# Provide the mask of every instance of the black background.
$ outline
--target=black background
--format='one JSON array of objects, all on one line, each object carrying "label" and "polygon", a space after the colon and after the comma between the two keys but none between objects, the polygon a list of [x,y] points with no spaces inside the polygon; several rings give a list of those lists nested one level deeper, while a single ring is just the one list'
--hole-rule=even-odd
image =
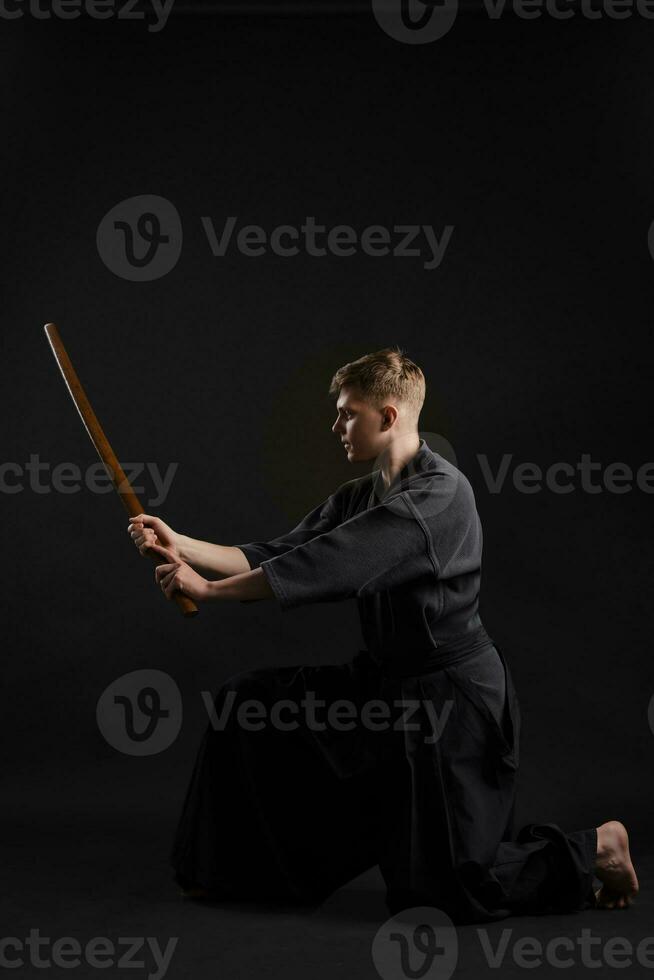
[{"label": "black background", "polygon": [[[500,493],[490,493],[477,457],[484,453],[494,471],[506,452],[518,463],[578,462],[585,452],[604,467],[617,460],[636,468],[652,459],[650,416],[652,266],[646,235],[653,217],[651,116],[654,28],[649,22],[460,17],[448,35],[434,44],[406,46],[385,35],[368,12],[350,16],[172,16],[163,32],[151,35],[140,22],[0,22],[3,188],[3,459],[23,465],[33,452],[52,465],[68,460],[84,468],[97,461],[43,336],[42,323],[54,320],[119,458],[179,464],[169,497],[156,511],[178,531],[226,544],[273,538],[364,467],[349,467],[332,432],[335,411],[326,391],[335,368],[371,350],[397,343],[424,369],[429,387],[420,430],[445,435],[474,488],[485,537],[481,616],[511,664],[524,715],[520,815],[574,830],[616,817],[642,833],[653,815],[647,787],[653,740],[646,715],[654,683],[649,631],[652,497],[635,487],[629,492],[518,493],[508,478]],[[127,520],[115,495],[34,493],[3,495],[4,772],[9,814],[48,812],[163,815],[171,834],[206,717],[200,695],[240,668],[277,663],[345,661],[361,646],[354,603],[316,605],[281,614],[273,603],[205,605],[195,620],[185,621],[157,590],[151,565],[137,556],[125,531]],[[301,224],[308,214],[327,225],[454,224],[452,239],[440,268],[427,272],[418,258],[345,257],[212,256],[199,219],[202,215],[262,225]],[[181,736],[165,753],[145,759],[123,757],[104,742],[95,724],[96,701],[108,683],[143,666],[166,670],[183,690],[185,717]],[[161,194],[178,208],[185,233],[181,259],[170,273],[154,282],[125,282],[102,264],[94,240],[101,217],[118,202],[139,194]],[[158,854],[164,864],[169,838],[162,832]]]}]

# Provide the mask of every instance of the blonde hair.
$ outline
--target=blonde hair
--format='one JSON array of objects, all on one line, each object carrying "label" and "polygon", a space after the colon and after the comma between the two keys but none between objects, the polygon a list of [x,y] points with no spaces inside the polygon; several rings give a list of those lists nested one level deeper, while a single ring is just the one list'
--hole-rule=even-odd
[{"label": "blonde hair", "polygon": [[367,401],[381,403],[390,397],[406,403],[410,412],[417,420],[425,399],[426,382],[422,371],[399,347],[382,349],[366,355],[339,368],[332,378],[329,390],[329,395],[338,396],[342,386],[357,386]]}]

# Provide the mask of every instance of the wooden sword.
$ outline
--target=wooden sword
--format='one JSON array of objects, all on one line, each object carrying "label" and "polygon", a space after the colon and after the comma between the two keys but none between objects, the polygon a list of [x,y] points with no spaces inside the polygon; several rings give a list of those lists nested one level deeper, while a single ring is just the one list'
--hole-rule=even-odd
[{"label": "wooden sword", "polygon": [[[94,412],[67,353],[56,325],[52,323],[48,323],[43,327],[53,353],[72,398],[91,440],[103,463],[122,502],[130,517],[135,517],[144,512],[144,508],[132,488]],[[178,591],[172,596],[185,617],[195,616],[198,612],[198,607],[189,597]],[[157,565],[166,564],[168,559],[150,552],[150,556]]]}]

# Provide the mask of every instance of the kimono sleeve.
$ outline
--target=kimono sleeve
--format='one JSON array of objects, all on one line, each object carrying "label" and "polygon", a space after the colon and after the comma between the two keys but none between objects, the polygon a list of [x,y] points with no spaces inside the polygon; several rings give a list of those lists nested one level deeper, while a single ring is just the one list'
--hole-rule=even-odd
[{"label": "kimono sleeve", "polygon": [[267,559],[260,564],[282,609],[289,609],[304,603],[342,600],[400,586],[424,574],[437,575],[437,562],[432,549],[429,531],[404,494],[399,494],[389,501],[365,510],[346,521],[279,556]]},{"label": "kimono sleeve", "polygon": [[323,533],[328,531],[341,522],[343,485],[302,519],[296,527],[282,535],[269,541],[254,542],[234,545],[242,551],[250,565],[251,570],[258,568],[263,561],[279,556]]}]

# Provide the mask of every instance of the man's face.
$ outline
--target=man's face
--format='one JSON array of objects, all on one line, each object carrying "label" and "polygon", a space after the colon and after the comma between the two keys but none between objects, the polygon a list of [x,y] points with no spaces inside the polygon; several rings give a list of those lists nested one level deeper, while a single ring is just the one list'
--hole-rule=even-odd
[{"label": "man's face", "polygon": [[343,386],[340,391],[336,406],[337,418],[332,428],[333,432],[338,435],[347,453],[348,461],[356,462],[374,459],[380,454],[387,444],[389,429],[383,429],[383,411],[364,400],[359,388]]}]

